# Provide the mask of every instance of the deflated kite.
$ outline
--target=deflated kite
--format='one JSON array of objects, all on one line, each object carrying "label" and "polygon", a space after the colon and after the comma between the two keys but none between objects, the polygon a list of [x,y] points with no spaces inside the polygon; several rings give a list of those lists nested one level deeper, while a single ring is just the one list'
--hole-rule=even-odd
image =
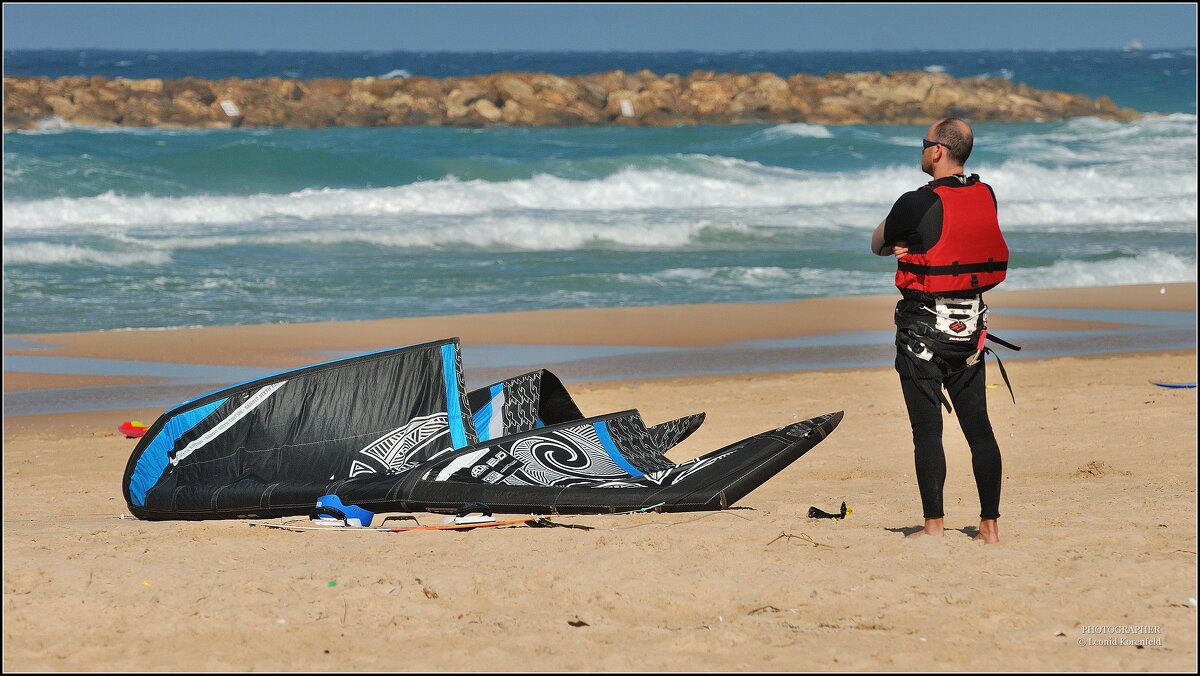
[{"label": "deflated kite", "polygon": [[635,409],[585,418],[556,376],[541,369],[471,392],[465,390],[457,337],[313,365],[238,384],[188,401],[160,416],[133,450],[122,483],[131,514],[147,520],[242,518],[269,518],[310,513],[317,498],[330,494],[374,512],[457,512],[463,505],[482,503],[501,513],[562,514],[610,513],[652,508],[664,512],[726,509],[803,455],[835,429],[844,414],[835,412],[767,431],[676,465],[664,454],[698,428],[705,417],[701,413],[648,427]]}]

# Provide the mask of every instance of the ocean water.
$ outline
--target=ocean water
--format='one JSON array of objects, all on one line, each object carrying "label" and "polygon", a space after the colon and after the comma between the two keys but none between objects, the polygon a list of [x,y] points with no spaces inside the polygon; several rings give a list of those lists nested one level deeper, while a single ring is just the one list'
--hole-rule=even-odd
[{"label": "ocean water", "polygon": [[[530,309],[713,302],[773,302],[805,297],[893,293],[894,260],[870,255],[868,237],[898,196],[928,180],[918,167],[924,125],[830,125],[794,123],[670,128],[477,129],[429,128],[180,131],[82,129],[53,125],[36,132],[5,132],[3,155],[3,317],[5,334],[113,329],[358,319]],[[688,73],[694,70],[800,72],[925,70],[1006,77],[1032,86],[1101,96],[1152,115],[1128,124],[1088,118],[1057,122],[977,123],[975,151],[966,167],[994,186],[1012,258],[1007,289],[1196,281],[1197,191],[1196,57],[1194,48],[1154,52],[479,54],[4,52],[4,74],[151,77],[338,77],[471,74],[500,70],[533,70],[577,74],[614,69]]]}]

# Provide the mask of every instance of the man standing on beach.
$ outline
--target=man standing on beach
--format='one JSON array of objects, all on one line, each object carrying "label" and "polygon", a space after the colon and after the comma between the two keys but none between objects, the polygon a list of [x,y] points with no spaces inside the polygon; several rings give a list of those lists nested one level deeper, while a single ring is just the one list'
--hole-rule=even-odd
[{"label": "man standing on beach", "polygon": [[872,251],[879,256],[895,255],[898,260],[895,282],[902,295],[895,312],[897,357],[896,364],[913,434],[916,471],[925,520],[924,528],[908,537],[943,535],[943,490],[947,468],[942,441],[942,405],[952,410],[941,390],[946,389],[972,453],[972,465],[981,507],[978,539],[988,544],[997,543],[1002,458],[987,414],[984,357],[987,311],[981,295],[1004,280],[1009,252],[998,225],[995,193],[974,174],[966,175],[963,167],[973,148],[973,133],[967,122],[949,117],[932,124],[922,142],[921,169],[934,179],[920,188],[902,195],[872,235]]}]

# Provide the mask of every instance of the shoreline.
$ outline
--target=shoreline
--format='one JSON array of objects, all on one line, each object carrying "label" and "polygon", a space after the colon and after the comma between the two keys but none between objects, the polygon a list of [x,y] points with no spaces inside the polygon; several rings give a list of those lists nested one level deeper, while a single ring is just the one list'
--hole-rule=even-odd
[{"label": "shoreline", "polygon": [[[291,369],[374,351],[457,336],[461,340],[468,390],[537,368],[547,368],[571,386],[609,383],[698,382],[823,371],[836,372],[889,368],[893,354],[891,316],[895,295],[804,299],[786,302],[568,309],[340,322],[250,325],[145,331],[134,330],[5,336],[4,422],[24,430],[43,425],[74,424],[72,416],[109,420],[122,410],[133,419],[154,418],[177,403],[227,386]],[[1183,356],[1195,353],[1195,283],[990,292],[992,333],[1029,349],[1019,352],[999,349],[1002,362],[1144,354]],[[1155,325],[1148,315],[1171,317],[1167,325]]]},{"label": "shoreline", "polygon": [[[183,353],[193,363],[254,365],[287,368],[309,364],[312,351],[381,349],[457,336],[466,344],[565,345],[607,345],[686,348],[847,332],[892,329],[892,308],[899,295],[879,295],[807,298],[783,302],[636,306],[608,308],[572,308],[344,321],[141,329],[118,329],[71,333],[5,334],[4,355],[79,357],[176,362]],[[1015,308],[1196,312],[1197,282],[993,291],[986,294],[995,330],[1030,329],[1112,329],[1120,323],[1026,316],[1005,313]],[[9,341],[22,343],[10,348]]]},{"label": "shoreline", "polygon": [[[873,376],[883,373],[890,377],[895,370],[892,366],[869,365],[863,366],[802,369],[665,375],[655,376],[622,376],[618,378],[573,380],[562,378],[569,391],[633,390],[660,387],[713,388],[732,381],[774,381],[794,379],[816,374],[823,376],[842,374],[848,377]],[[139,420],[150,424],[179,401],[160,408],[130,406],[119,408],[21,414],[4,414],[3,421],[5,439],[10,433],[23,434],[54,429],[88,431],[92,434],[108,436],[120,420]],[[1154,359],[1172,363],[1178,361],[1196,363],[1197,353],[1190,349],[1150,349],[1146,350],[1035,357],[1018,361],[1064,363],[1077,361],[1084,364],[1101,363],[1116,359]],[[142,386],[162,384],[162,380],[104,377],[88,378],[89,386],[110,387],[123,385],[127,381],[139,381],[127,384]],[[1001,388],[995,396],[1007,395],[997,371],[989,371],[991,378],[989,385]],[[496,378],[512,375],[525,369],[495,369]],[[1005,354],[1006,370],[1016,360]],[[204,391],[215,390],[233,383],[213,385]],[[11,374],[42,378],[47,374]],[[14,389],[8,392],[37,392],[33,389]],[[1014,391],[1018,391],[1019,384],[1014,384]]]}]

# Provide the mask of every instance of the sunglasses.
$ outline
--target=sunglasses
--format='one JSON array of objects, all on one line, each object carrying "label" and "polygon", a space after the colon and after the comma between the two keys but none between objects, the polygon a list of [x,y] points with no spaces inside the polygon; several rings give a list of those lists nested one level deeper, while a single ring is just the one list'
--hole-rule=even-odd
[{"label": "sunglasses", "polygon": [[923,146],[923,150],[932,147],[937,146],[948,147],[943,144],[935,141],[931,141],[923,138],[922,141]]}]

